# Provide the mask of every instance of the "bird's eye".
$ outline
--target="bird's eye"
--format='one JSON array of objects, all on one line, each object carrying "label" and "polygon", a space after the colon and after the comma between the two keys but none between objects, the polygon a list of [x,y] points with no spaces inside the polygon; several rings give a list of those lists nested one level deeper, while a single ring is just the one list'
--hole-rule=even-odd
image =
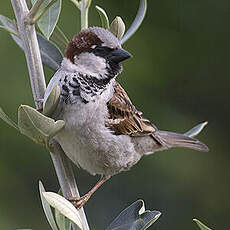
[{"label": "bird's eye", "polygon": [[102,56],[103,57],[109,54],[113,49],[109,48],[110,47],[100,46],[99,45],[97,46],[94,48],[93,48],[92,52],[97,56]]}]

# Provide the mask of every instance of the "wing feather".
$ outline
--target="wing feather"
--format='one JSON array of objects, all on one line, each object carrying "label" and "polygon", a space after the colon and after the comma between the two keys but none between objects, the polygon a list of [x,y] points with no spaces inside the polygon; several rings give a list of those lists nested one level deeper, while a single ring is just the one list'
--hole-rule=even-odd
[{"label": "wing feather", "polygon": [[116,135],[122,134],[134,136],[140,136],[149,135],[155,132],[157,129],[149,120],[143,117],[143,113],[135,108],[135,107],[132,103],[127,94],[124,90],[119,83],[115,82],[113,86],[114,88],[114,92],[113,96],[107,104],[108,109],[110,117],[106,124],[110,129],[114,131]]}]

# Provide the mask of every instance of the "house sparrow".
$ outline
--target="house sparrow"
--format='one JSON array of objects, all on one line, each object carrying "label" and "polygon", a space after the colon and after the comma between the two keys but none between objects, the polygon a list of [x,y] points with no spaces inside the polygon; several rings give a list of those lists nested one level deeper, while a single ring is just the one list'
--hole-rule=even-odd
[{"label": "house sparrow", "polygon": [[125,170],[128,170],[140,160],[142,156],[174,147],[182,147],[189,148],[201,151],[208,151],[208,147],[204,144],[197,140],[184,135],[172,132],[158,130],[156,126],[143,116],[143,113],[135,108],[125,91],[115,79],[122,71],[121,62],[131,57],[131,54],[123,49],[118,39],[109,31],[99,27],[92,27],[81,31],[76,35],[68,45],[61,66],[51,79],[46,90],[44,98],[45,103],[49,94],[57,84],[60,88],[61,92],[58,105],[52,116],[55,119],[62,119],[66,123],[64,129],[54,137],[59,143],[68,157],[77,165],[86,170],[93,175],[98,174],[102,176],[99,182],[85,195],[79,199],[71,198],[76,208],[82,207],[96,190],[107,180],[112,176]]}]

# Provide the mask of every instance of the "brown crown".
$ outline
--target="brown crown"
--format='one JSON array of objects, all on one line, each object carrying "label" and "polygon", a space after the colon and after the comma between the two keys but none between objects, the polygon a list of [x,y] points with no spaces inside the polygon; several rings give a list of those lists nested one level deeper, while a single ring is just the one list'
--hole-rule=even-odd
[{"label": "brown crown", "polygon": [[101,45],[102,43],[102,42],[98,37],[97,35],[90,31],[81,31],[80,33],[76,35],[68,45],[65,53],[65,57],[69,59],[73,64],[74,62],[74,56],[77,55],[78,55],[83,52],[88,52],[92,50],[92,45]]}]

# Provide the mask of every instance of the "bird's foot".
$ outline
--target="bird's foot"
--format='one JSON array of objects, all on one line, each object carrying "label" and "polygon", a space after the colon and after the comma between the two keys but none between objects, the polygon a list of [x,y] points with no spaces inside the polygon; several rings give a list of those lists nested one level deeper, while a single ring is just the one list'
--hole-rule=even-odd
[{"label": "bird's foot", "polygon": [[89,199],[91,195],[87,193],[88,194],[86,194],[83,196],[79,198],[74,197],[70,198],[67,199],[71,202],[72,202],[72,203],[75,207],[75,208],[79,210],[79,209],[83,207],[83,206]]}]

